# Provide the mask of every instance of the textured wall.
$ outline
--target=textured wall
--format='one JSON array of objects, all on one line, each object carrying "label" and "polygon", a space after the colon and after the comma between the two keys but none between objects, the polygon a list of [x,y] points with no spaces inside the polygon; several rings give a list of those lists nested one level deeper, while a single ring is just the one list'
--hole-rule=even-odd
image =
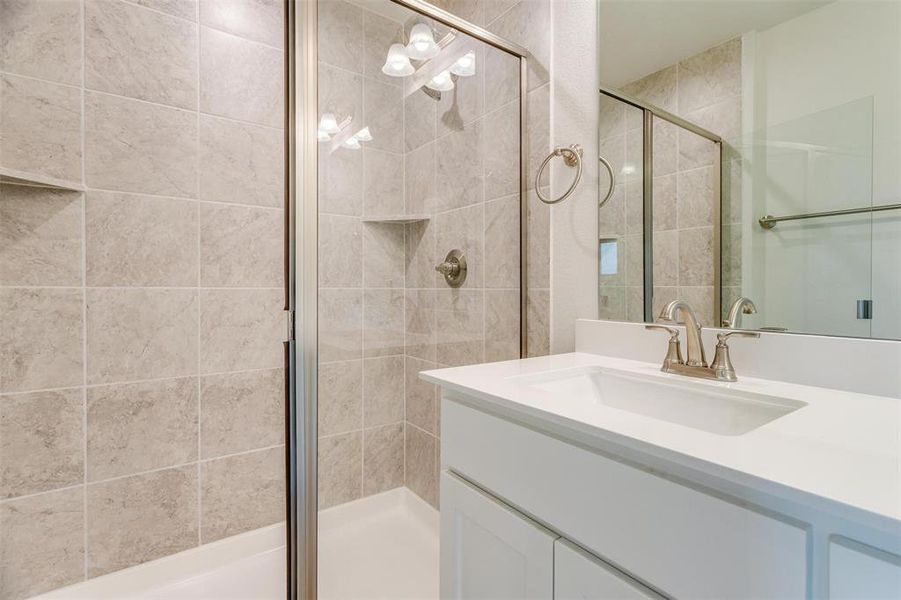
[{"label": "textured wall", "polygon": [[84,183],[84,194],[24,185],[0,185],[0,599],[20,598],[160,557],[283,519],[282,224],[283,172],[282,2],[228,1],[0,0],[0,166]]},{"label": "textured wall", "polygon": [[[653,135],[654,267],[654,310],[658,311],[666,302],[678,298],[688,301],[695,309],[703,325],[718,324],[713,312],[714,279],[713,260],[714,212],[718,163],[713,143],[673,124],[655,118]],[[601,276],[601,294],[599,310],[601,318],[638,321],[643,319],[642,256],[642,144],[641,113],[606,97],[601,104],[601,155],[610,159],[618,175],[626,164],[634,168],[633,174],[623,176],[615,195],[599,214],[599,237],[624,240],[619,252],[620,268],[615,276]],[[741,219],[738,211],[730,210],[730,201],[739,206],[729,180],[739,176],[728,141],[739,135],[741,126],[741,42],[736,39],[689,58],[623,87],[623,91],[717,133],[727,141],[724,147],[724,201],[728,222]],[[740,226],[723,228],[724,262],[724,285],[740,285]]]},{"label": "textured wall", "polygon": [[[399,81],[379,72],[389,44],[400,39],[400,24],[340,0],[320,3],[320,112],[336,112],[339,121],[350,115],[359,126],[369,125],[374,139],[357,151],[320,145],[320,508],[324,508],[404,484],[433,505],[438,505],[439,423],[438,390],[417,378],[419,370],[519,357],[519,62],[496,50],[479,46],[476,76],[457,79],[456,88],[437,101],[418,91],[405,99]],[[536,2],[448,2],[440,6],[538,52],[531,62],[528,132],[534,163],[543,159],[548,143],[547,0]],[[533,209],[530,225],[530,353],[543,354],[548,350],[548,210],[530,195]],[[453,247],[465,251],[469,268],[466,284],[458,289],[449,288],[433,268]],[[425,216],[426,220],[408,225],[377,223],[370,219],[401,214]]]}]

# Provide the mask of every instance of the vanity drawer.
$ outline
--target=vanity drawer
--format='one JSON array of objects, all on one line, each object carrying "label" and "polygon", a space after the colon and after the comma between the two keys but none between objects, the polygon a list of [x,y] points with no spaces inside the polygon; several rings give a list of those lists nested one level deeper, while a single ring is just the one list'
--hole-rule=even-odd
[{"label": "vanity drawer", "polygon": [[525,513],[666,595],[682,598],[728,598],[769,599],[806,598],[807,586],[807,533],[804,528],[640,470],[594,452],[444,398],[442,402],[442,463],[447,467],[483,487]]}]

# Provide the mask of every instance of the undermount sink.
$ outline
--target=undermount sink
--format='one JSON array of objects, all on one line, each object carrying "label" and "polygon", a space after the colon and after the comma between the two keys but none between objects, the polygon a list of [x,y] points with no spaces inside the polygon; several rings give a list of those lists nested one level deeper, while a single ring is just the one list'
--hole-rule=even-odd
[{"label": "undermount sink", "polygon": [[663,376],[657,377],[638,375],[606,368],[589,366],[516,377],[521,385],[539,389],[572,400],[581,400],[717,434],[733,436],[742,435],[805,406],[804,402],[786,398],[726,388],[713,384],[696,382],[689,379],[683,381]]}]

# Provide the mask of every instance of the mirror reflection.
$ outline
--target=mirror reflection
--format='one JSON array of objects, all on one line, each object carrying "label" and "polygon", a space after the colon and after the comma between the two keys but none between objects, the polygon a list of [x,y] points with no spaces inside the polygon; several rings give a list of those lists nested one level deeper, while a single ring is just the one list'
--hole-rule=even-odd
[{"label": "mirror reflection", "polygon": [[901,85],[901,1],[691,1],[641,2],[600,0],[599,39],[601,75],[599,145],[602,162],[599,201],[598,216],[599,318],[652,322],[666,303],[677,298],[690,302],[703,325],[878,338],[901,338]]}]

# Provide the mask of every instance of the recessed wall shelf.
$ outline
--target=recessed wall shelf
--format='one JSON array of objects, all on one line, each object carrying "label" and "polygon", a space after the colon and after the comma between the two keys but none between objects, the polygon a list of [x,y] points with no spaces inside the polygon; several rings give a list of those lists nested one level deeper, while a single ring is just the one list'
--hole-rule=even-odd
[{"label": "recessed wall shelf", "polygon": [[375,216],[367,216],[362,218],[363,222],[372,223],[406,224],[418,222],[427,221],[431,218],[427,215],[422,214],[418,215],[397,215]]},{"label": "recessed wall shelf", "polygon": [[36,185],[64,190],[81,192],[85,189],[83,183],[74,181],[56,178],[49,176],[12,169],[0,166],[0,183],[6,183]]}]

